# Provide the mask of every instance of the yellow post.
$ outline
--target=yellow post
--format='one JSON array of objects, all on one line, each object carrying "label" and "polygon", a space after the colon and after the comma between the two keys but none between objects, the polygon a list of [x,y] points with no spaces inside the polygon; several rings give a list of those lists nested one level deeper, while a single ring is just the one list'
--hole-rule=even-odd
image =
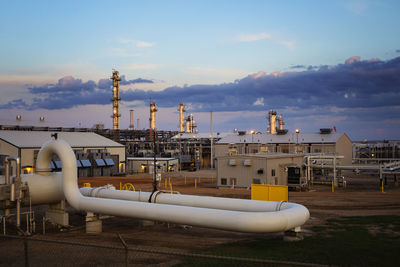
[{"label": "yellow post", "polygon": [[332,179],[332,192],[334,192],[334,181]]},{"label": "yellow post", "polygon": [[164,185],[164,189],[166,189],[167,185],[167,179],[165,179]]},{"label": "yellow post", "polygon": [[83,187],[91,187],[91,184],[89,183],[85,183],[84,182]]},{"label": "yellow post", "polygon": [[383,194],[384,192],[384,182],[382,179],[381,186],[381,190]]},{"label": "yellow post", "polygon": [[171,178],[169,176],[169,184],[171,184]]},{"label": "yellow post", "polygon": [[169,184],[170,188],[170,193],[172,194],[173,193],[172,188],[172,184]]},{"label": "yellow post", "polygon": [[235,185],[235,180],[232,180],[232,189],[234,189]]},{"label": "yellow post", "polygon": [[119,190],[122,190],[122,182],[120,182],[120,186]]},{"label": "yellow post", "polygon": [[197,181],[195,177],[195,190],[197,187]]}]

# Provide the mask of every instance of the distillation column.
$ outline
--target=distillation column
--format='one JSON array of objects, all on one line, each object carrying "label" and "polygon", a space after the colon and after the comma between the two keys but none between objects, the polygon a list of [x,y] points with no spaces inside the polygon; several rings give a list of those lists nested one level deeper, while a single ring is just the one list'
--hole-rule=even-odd
[{"label": "distillation column", "polygon": [[121,80],[119,76],[119,72],[115,70],[114,70],[111,78],[110,78],[113,82],[113,96],[112,100],[113,104],[113,116],[112,114],[113,122],[113,129],[115,130],[119,130],[119,117],[121,116],[119,112],[119,103],[120,99],[119,94],[119,81]]},{"label": "distillation column", "polygon": [[194,114],[191,114],[187,116],[186,121],[186,132],[189,133],[194,133],[197,126],[194,120],[193,115]]},{"label": "distillation column", "polygon": [[130,123],[129,130],[134,130],[134,125],[133,120],[134,122],[133,115],[134,110],[130,110]]},{"label": "distillation column", "polygon": [[267,132],[271,134],[276,134],[276,118],[277,112],[273,110],[270,110],[268,113],[268,118],[269,124]]},{"label": "distillation column", "polygon": [[179,105],[178,112],[179,110],[179,132],[183,132],[185,131],[184,127],[185,129],[184,120],[184,112],[186,112],[184,105],[184,102],[180,102]]},{"label": "distillation column", "polygon": [[156,127],[156,112],[159,110],[157,110],[155,102],[151,102],[150,105],[150,129],[153,129],[153,131]]},{"label": "distillation column", "polygon": [[285,125],[284,120],[282,115],[278,116],[278,118],[279,130],[281,131],[285,130],[283,128],[284,123]]}]

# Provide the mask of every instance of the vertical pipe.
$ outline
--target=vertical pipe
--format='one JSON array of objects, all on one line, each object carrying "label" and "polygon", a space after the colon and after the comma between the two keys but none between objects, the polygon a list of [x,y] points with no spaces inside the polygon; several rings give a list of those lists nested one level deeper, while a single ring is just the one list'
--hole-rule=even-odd
[{"label": "vertical pipe", "polygon": [[180,102],[179,105],[179,132],[184,132],[184,114],[183,114],[186,110],[184,108],[184,102]]},{"label": "vertical pipe", "polygon": [[157,111],[156,105],[155,102],[151,102],[150,105],[150,129],[155,129],[156,127],[156,118],[155,114]]},{"label": "vertical pipe", "polygon": [[113,129],[115,130],[119,130],[119,117],[121,116],[119,113],[119,100],[120,102],[119,93],[119,81],[121,80],[119,76],[119,72],[115,70],[114,70],[111,78],[110,78],[113,82],[113,96],[112,100],[113,104],[113,116],[112,114],[113,122]]},{"label": "vertical pipe", "polygon": [[130,110],[130,123],[129,130],[134,130],[134,125],[133,120],[134,122],[133,115],[134,110]]},{"label": "vertical pipe", "polygon": [[210,115],[210,130],[211,136],[210,145],[211,143],[210,159],[211,169],[214,169],[213,158],[213,113],[211,110]]},{"label": "vertical pipe", "polygon": [[336,155],[335,155],[333,160],[334,162],[334,171],[333,169],[334,173],[334,186],[338,186],[337,176],[336,163]]},{"label": "vertical pipe", "polygon": [[150,129],[150,131],[153,131],[153,150],[154,158],[153,165],[154,163],[153,172],[154,175],[153,180],[153,192],[156,192],[158,190],[157,187],[157,169],[156,162],[157,164],[156,155],[157,153],[156,148],[156,134],[155,129]]},{"label": "vertical pipe", "polygon": [[[9,167],[10,169],[10,164],[7,158],[6,157],[5,164],[5,183],[6,185],[10,185],[10,172]],[[5,222],[5,217],[9,216],[10,212],[10,209],[6,208],[5,211],[4,216],[5,214],[4,220],[4,224]],[[12,197],[11,195],[10,200],[7,200],[6,199],[6,204],[8,207],[9,201],[10,201]],[[5,231],[5,223],[4,225],[4,233]],[[12,195],[15,192],[11,192],[11,194]]]}]

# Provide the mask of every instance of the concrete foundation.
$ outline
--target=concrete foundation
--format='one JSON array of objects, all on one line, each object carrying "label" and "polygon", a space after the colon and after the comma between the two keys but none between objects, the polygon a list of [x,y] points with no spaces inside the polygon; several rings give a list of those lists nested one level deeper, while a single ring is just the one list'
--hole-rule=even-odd
[{"label": "concrete foundation", "polygon": [[63,226],[68,226],[69,224],[69,216],[67,212],[65,210],[65,202],[64,200],[60,202],[59,203],[50,205],[50,208],[45,214],[46,219],[56,224]]}]

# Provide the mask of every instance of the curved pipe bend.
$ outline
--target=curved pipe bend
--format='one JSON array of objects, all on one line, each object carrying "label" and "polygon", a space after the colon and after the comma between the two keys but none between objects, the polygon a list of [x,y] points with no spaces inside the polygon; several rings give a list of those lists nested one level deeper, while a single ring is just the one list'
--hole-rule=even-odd
[{"label": "curved pipe bend", "polygon": [[[72,207],[78,210],[125,217],[131,217],[149,220],[160,221],[226,230],[245,232],[276,232],[285,231],[303,225],[309,218],[309,210],[300,204],[249,200],[169,194],[157,194],[156,203],[148,203],[149,197],[151,193],[109,190],[96,190],[97,197],[91,197],[90,188],[78,188],[76,158],[69,144],[62,140],[54,140],[45,144],[39,152],[37,160],[37,169],[49,169],[52,153],[57,154],[62,162],[63,169],[62,178],[63,190],[65,198]],[[276,210],[278,205],[282,206],[279,211]]]}]

